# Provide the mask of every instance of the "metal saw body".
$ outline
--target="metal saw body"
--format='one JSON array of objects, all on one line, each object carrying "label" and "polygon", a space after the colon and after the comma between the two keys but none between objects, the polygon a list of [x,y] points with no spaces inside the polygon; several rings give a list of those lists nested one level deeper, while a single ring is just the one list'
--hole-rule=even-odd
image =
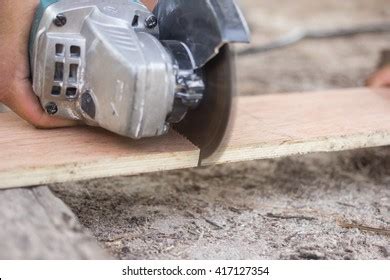
[{"label": "metal saw body", "polygon": [[[174,125],[191,139],[193,134],[206,138],[217,130],[221,131],[215,139],[211,141],[214,148],[221,139],[231,107],[231,101],[234,90],[234,73],[232,64],[225,61],[231,59],[228,44],[234,42],[248,42],[248,30],[245,21],[233,0],[160,0],[153,13],[136,0],[42,0],[36,16],[30,41],[30,53],[33,87],[47,113],[59,117],[81,121],[93,126],[99,126],[118,134],[134,139],[164,135]],[[206,124],[215,122],[217,128]],[[213,72],[226,73],[223,77]],[[215,102],[224,99],[229,102]],[[216,83],[222,83],[220,88]]]}]

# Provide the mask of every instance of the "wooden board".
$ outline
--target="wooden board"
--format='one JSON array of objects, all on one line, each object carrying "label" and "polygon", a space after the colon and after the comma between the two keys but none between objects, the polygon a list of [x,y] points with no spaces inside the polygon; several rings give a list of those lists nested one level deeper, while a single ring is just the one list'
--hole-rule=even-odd
[{"label": "wooden board", "polygon": [[0,195],[0,259],[106,259],[110,258],[91,236],[85,231],[69,208],[59,199],[53,195],[47,187],[37,187],[39,188],[23,189],[1,190]]},{"label": "wooden board", "polygon": [[204,165],[218,164],[230,162],[236,162],[248,160],[272,158],[315,152],[321,152],[338,151],[359,148],[390,145],[390,90],[374,90],[362,88],[358,89],[338,90],[333,91],[287,94],[280,94],[239,98],[235,121],[232,127],[230,139],[224,143],[223,148],[214,157],[203,162]]},{"label": "wooden board", "polygon": [[173,131],[165,137],[156,138],[139,141],[133,141],[96,128],[84,127],[69,128],[52,130],[37,130],[18,118],[12,113],[1,113],[0,118],[0,188],[7,188],[40,185],[45,185],[50,183],[125,175],[131,175],[149,172],[193,167],[198,165],[199,151],[195,146]]},{"label": "wooden board", "polygon": [[[314,152],[337,151],[358,148],[390,145],[390,90],[372,90],[363,88],[358,89],[289,94],[278,94],[248,97],[240,97],[231,139],[223,144],[225,148],[214,157],[203,162],[203,165],[207,165],[277,157]],[[198,164],[199,150],[182,137],[174,132],[165,137],[135,141],[114,135],[99,129],[83,127],[60,129],[48,131],[34,129],[10,113],[0,114],[0,188],[18,187],[121,175],[128,175],[165,170],[193,167]]]}]

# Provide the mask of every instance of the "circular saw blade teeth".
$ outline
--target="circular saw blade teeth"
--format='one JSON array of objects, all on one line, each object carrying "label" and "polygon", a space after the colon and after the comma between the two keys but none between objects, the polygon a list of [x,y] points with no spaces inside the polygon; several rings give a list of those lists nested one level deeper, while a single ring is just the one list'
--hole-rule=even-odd
[{"label": "circular saw blade teeth", "polygon": [[233,52],[230,45],[226,44],[220,50],[217,56],[205,65],[202,70],[204,75],[205,91],[203,98],[199,106],[195,109],[189,110],[187,115],[183,121],[175,125],[175,129],[200,148],[201,154],[201,160],[211,157],[217,151],[221,144],[228,136],[228,129],[232,114],[233,114],[235,105],[234,99],[235,93],[235,65]]}]

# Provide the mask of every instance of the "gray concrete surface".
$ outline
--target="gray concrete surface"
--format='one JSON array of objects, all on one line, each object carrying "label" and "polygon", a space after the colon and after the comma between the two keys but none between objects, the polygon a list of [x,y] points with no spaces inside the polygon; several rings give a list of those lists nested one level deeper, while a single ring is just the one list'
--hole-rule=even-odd
[{"label": "gray concrete surface", "polygon": [[[390,259],[390,238],[389,233],[390,219],[390,147],[364,150],[259,161],[131,177],[100,180],[51,186],[55,193],[69,205],[82,222],[114,257],[126,259],[353,259]],[[305,42],[291,48],[257,56],[239,59],[239,92],[245,95],[362,86],[366,77],[373,72],[381,49],[390,46],[390,34],[379,36],[373,35],[357,36],[352,38]],[[253,44],[263,43],[289,31],[295,26],[318,27],[332,27],[390,19],[389,0],[321,0],[317,1],[305,0],[284,1],[280,0],[240,0],[254,32]]]}]

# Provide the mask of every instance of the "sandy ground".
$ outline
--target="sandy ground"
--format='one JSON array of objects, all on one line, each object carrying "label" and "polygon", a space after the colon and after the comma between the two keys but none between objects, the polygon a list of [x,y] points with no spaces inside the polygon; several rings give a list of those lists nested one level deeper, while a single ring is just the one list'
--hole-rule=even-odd
[{"label": "sandy ground", "polygon": [[[320,154],[244,163],[147,175],[56,185],[51,188],[67,203],[78,216],[80,220],[115,257],[126,259],[346,259],[390,259],[390,235],[381,229],[390,229],[390,147],[329,154]],[[239,59],[239,92],[245,95],[361,86],[368,75],[374,71],[380,50],[390,46],[390,34],[357,36],[352,38],[305,42],[291,48],[264,54]],[[286,1],[280,0],[240,0],[253,31],[253,44],[264,43],[297,27],[315,28],[332,27],[390,19],[390,0],[323,0],[319,1],[303,0]]]}]

